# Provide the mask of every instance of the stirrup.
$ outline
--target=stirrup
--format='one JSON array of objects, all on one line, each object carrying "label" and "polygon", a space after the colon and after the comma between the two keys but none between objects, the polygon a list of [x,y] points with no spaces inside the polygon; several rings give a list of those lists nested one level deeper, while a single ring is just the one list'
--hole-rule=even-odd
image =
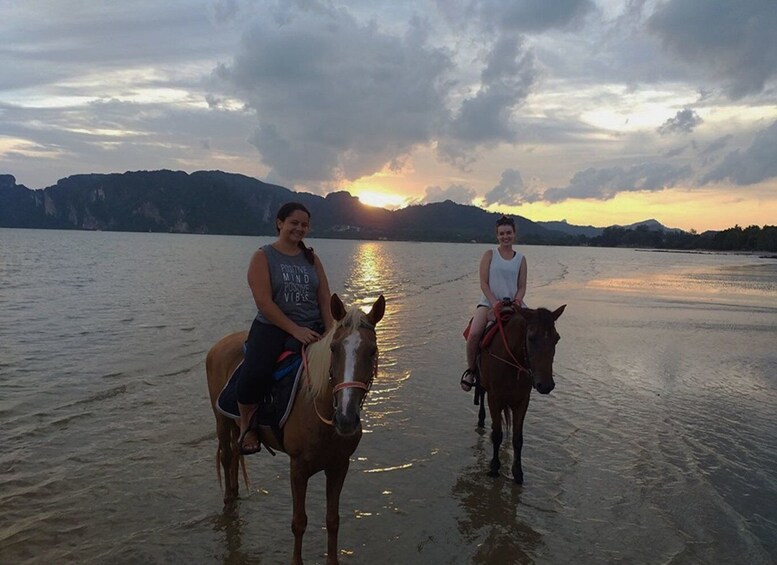
[{"label": "stirrup", "polygon": [[[470,392],[477,382],[476,372],[468,368],[462,373],[460,381],[460,385],[468,387],[467,389],[461,388],[466,392]],[[466,378],[470,375],[472,379],[471,381]]]}]

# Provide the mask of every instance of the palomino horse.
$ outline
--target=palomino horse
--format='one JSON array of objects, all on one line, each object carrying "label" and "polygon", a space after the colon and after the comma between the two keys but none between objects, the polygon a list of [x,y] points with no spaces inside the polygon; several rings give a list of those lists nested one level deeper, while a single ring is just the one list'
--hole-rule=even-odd
[{"label": "palomino horse", "polygon": [[[307,524],[305,501],[308,479],[322,469],[326,475],[326,492],[327,564],[338,564],[337,543],[339,524],[339,498],[349,466],[349,459],[358,446],[362,433],[360,418],[360,409],[377,369],[377,345],[375,327],[385,313],[385,299],[381,294],[367,315],[357,308],[346,309],[336,293],[331,299],[331,310],[336,323],[321,339],[307,349],[307,364],[302,377],[303,381],[283,430],[282,444],[274,433],[264,428],[258,429],[262,443],[273,450],[283,451],[290,456],[290,474],[293,503],[292,529],[295,539],[292,563],[302,563],[302,540]],[[210,398],[216,419],[218,441],[217,462],[220,480],[222,468],[225,482],[224,503],[227,508],[237,500],[239,467],[242,460],[238,444],[239,428],[235,421],[221,414],[215,407],[218,396],[232,373],[242,360],[246,332],[237,332],[224,337],[212,347],[207,356],[206,365]]]},{"label": "palomino horse", "polygon": [[[480,385],[485,391],[492,423],[493,456],[490,465],[489,476],[498,477],[500,466],[499,451],[503,438],[503,417],[508,429],[512,420],[514,457],[512,472],[515,483],[523,484],[523,473],[521,463],[521,452],[523,444],[523,425],[529,402],[531,389],[535,388],[540,394],[548,394],[554,389],[553,366],[555,347],[560,338],[555,328],[555,321],[563,314],[566,304],[551,312],[543,307],[535,310],[517,307],[507,299],[495,307],[495,314],[499,328],[491,343],[480,355]],[[483,427],[483,413],[478,424]]]}]

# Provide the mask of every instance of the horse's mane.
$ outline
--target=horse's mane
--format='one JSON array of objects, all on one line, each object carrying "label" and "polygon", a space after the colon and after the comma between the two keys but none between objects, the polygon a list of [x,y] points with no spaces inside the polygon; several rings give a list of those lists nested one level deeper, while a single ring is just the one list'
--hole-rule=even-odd
[{"label": "horse's mane", "polygon": [[338,322],[318,341],[307,348],[307,362],[308,376],[313,397],[319,396],[327,386],[331,361],[331,347],[332,340],[338,328],[342,327],[350,332],[356,330],[360,325],[363,313],[358,307],[351,307],[342,320]]}]

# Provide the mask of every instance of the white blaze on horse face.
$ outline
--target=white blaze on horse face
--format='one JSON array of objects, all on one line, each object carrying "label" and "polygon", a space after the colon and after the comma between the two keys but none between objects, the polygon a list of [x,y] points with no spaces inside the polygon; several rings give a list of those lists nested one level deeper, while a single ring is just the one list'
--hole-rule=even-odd
[{"label": "white blaze on horse face", "polygon": [[[360,332],[353,332],[343,340],[344,358],[344,374],[343,383],[356,381],[357,353],[361,340]],[[354,396],[355,392],[354,388],[345,388],[342,392],[342,400],[340,407],[343,412],[348,412],[350,402],[358,402],[358,400],[354,400]]]}]

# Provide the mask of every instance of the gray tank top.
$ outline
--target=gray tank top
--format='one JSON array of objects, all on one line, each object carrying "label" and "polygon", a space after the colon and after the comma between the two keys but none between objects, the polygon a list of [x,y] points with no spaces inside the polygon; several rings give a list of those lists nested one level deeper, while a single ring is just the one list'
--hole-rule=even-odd
[{"label": "gray tank top", "polygon": [[[317,296],[319,280],[315,267],[309,263],[302,252],[292,256],[286,255],[278,251],[271,245],[265,245],[261,249],[264,253],[268,263],[273,301],[290,320],[301,326],[311,328],[322,325],[322,321]],[[259,310],[255,319],[262,323],[271,324]]]}]

